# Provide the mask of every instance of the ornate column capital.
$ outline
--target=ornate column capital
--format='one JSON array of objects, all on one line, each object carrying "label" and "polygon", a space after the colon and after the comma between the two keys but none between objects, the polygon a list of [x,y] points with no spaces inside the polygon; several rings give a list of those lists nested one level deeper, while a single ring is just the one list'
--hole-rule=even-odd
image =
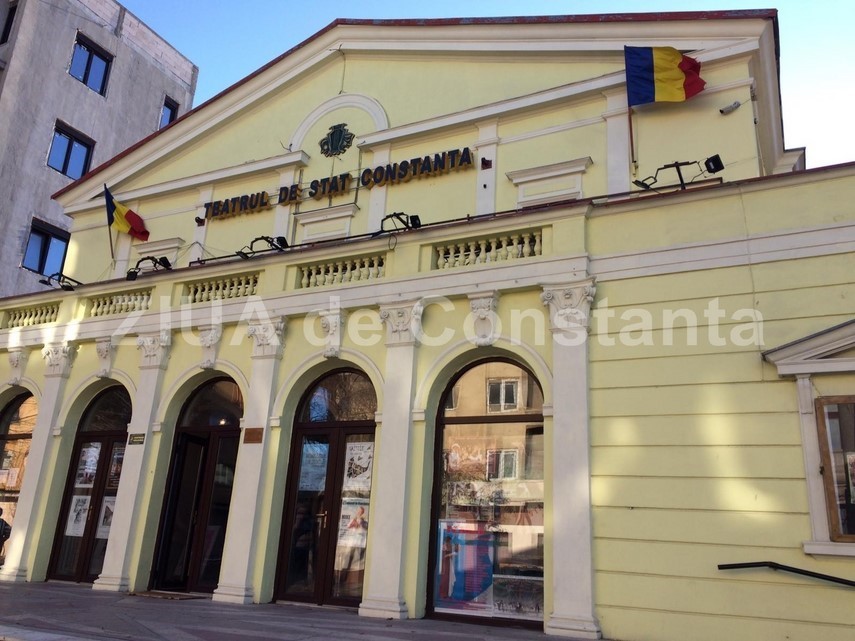
[{"label": "ornate column capital", "polygon": [[490,291],[482,293],[469,295],[471,313],[467,318],[465,330],[470,340],[477,346],[481,347],[493,345],[500,335],[500,324],[496,313],[499,297],[499,291]]},{"label": "ornate column capital", "polygon": [[165,369],[169,358],[169,349],[171,345],[171,332],[168,330],[162,330],[156,333],[138,336],[137,341],[137,347],[142,353],[142,358],[140,369],[147,369],[158,368]]},{"label": "ornate column capital", "polygon": [[418,344],[418,338],[421,334],[421,323],[424,307],[421,301],[397,305],[381,306],[379,315],[386,327],[387,333],[386,346],[398,345],[413,345]]},{"label": "ornate column capital", "polygon": [[45,377],[58,377],[67,378],[69,374],[76,351],[76,346],[65,344],[56,344],[54,345],[46,345],[42,350],[42,355],[46,362],[46,368]]},{"label": "ornate column capital", "polygon": [[96,352],[100,364],[99,371],[95,374],[99,378],[107,378],[111,376],[112,360],[113,354],[115,350],[115,346],[111,337],[97,339],[95,344]]},{"label": "ornate column capital", "polygon": [[8,354],[9,361],[12,371],[12,375],[8,382],[11,385],[19,385],[22,379],[30,353],[29,348],[18,347],[14,348],[10,348]]},{"label": "ornate column capital", "polygon": [[247,336],[253,339],[253,349],[252,358],[281,358],[284,348],[284,336],[287,329],[287,318],[282,317],[272,320],[268,320],[261,322],[250,323],[247,329]]},{"label": "ornate column capital", "polygon": [[200,368],[205,369],[210,369],[214,367],[216,360],[217,348],[222,336],[222,327],[218,324],[200,326],[199,341],[202,351],[202,360],[200,363]]},{"label": "ornate column capital", "polygon": [[545,286],[541,298],[543,304],[549,308],[551,331],[556,332],[575,332],[581,329],[587,330],[589,326],[590,311],[596,291],[595,278],[589,278],[584,280],[553,286]]},{"label": "ornate column capital", "polygon": [[340,354],[342,342],[343,330],[345,325],[347,314],[343,310],[338,309],[331,311],[323,311],[319,312],[321,328],[324,334],[325,340],[325,348],[323,354],[325,358],[337,358]]}]

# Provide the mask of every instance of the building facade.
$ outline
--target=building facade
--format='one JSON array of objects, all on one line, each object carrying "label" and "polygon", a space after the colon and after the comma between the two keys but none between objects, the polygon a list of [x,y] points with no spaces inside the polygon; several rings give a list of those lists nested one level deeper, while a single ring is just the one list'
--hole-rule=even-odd
[{"label": "building facade", "polygon": [[43,290],[39,281],[63,271],[69,235],[69,220],[50,195],[158,129],[192,108],[198,69],[187,59],[114,0],[65,0],[49,3],[26,0],[3,0],[0,4],[0,138],[0,196],[4,234],[0,248],[0,297]]},{"label": "building facade", "polygon": [[[842,579],[854,576],[855,534],[850,515],[855,394],[852,253],[855,248],[855,165],[804,171],[802,150],[783,149],[775,11],[431,21],[337,21],[176,123],[54,195],[73,223],[64,287],[0,303],[4,508],[15,516],[0,579],[10,581],[75,580],[103,590],[203,592],[220,601],[250,604],[277,600],[353,606],[364,616],[392,618],[439,616],[527,623],[552,635],[593,639],[847,639],[855,622]],[[698,59],[707,88],[687,102],[627,107],[623,46],[674,46]],[[113,263],[104,224],[103,185],[147,222],[149,241],[114,235]],[[810,577],[733,564],[769,562],[823,575]]]}]

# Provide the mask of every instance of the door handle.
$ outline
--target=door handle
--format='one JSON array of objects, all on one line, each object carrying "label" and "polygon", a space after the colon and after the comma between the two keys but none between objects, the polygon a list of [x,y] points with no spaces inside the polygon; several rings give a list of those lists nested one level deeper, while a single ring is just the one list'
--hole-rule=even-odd
[{"label": "door handle", "polygon": [[325,510],[324,512],[320,512],[315,515],[316,520],[317,519],[322,519],[321,528],[325,529],[327,525],[327,513]]}]

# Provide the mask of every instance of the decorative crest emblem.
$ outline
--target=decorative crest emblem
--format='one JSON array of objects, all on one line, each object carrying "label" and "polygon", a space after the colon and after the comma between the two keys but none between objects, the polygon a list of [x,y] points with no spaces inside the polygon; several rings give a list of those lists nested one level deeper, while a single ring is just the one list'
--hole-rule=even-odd
[{"label": "decorative crest emblem", "polygon": [[321,151],[324,156],[329,157],[340,155],[344,153],[352,144],[355,135],[347,130],[347,126],[344,122],[330,127],[327,135],[319,141]]}]

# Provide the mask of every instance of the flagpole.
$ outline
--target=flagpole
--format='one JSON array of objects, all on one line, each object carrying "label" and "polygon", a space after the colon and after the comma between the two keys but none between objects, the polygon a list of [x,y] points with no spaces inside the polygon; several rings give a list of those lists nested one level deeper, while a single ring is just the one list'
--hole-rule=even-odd
[{"label": "flagpole", "polygon": [[[111,253],[111,260],[115,265],[115,258],[113,242],[109,214],[108,216],[108,224],[107,228],[110,245]],[[106,184],[104,184],[105,196],[105,200],[107,195],[108,191]],[[108,215],[109,213],[109,207],[108,209]]]},{"label": "flagpole", "polygon": [[634,143],[634,137],[632,119],[632,107],[628,105],[628,112],[627,110],[628,117],[629,137],[631,156],[631,160],[633,172],[637,172],[637,162],[635,154]]}]

